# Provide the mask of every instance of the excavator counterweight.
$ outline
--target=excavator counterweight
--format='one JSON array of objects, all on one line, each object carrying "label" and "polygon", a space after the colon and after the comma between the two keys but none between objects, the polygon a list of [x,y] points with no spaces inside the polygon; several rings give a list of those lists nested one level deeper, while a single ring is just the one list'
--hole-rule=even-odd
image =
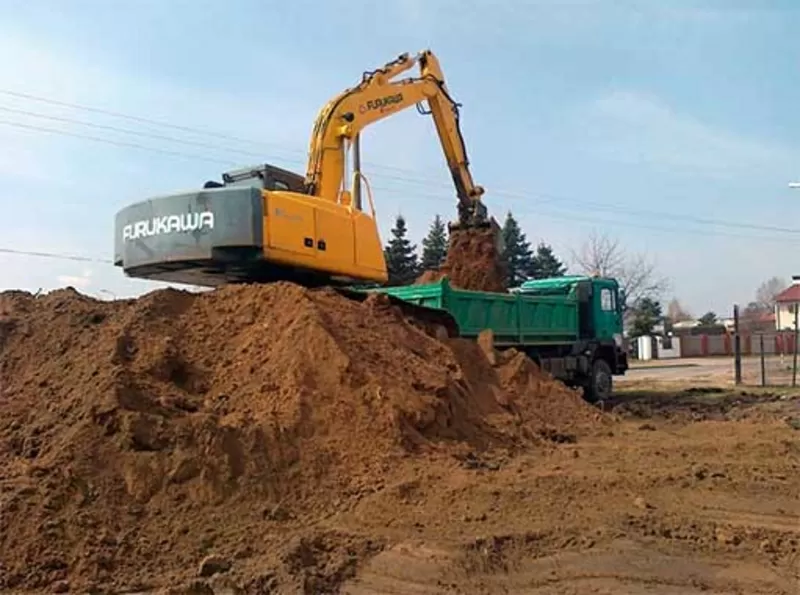
[{"label": "excavator counterweight", "polygon": [[[115,263],[127,276],[202,286],[215,286],[226,283],[289,280],[308,286],[343,286],[387,283],[388,275],[368,181],[361,170],[359,134],[366,127],[412,106],[432,116],[456,190],[458,217],[450,226],[452,231],[476,227],[491,227],[502,249],[498,223],[489,216],[481,199],[484,189],[473,182],[459,123],[459,106],[450,96],[437,58],[428,49],[412,58],[406,53],[381,68],[364,74],[360,83],[330,100],[319,112],[312,133],[305,176],[267,164],[223,173],[221,182],[208,180],[202,189],[152,198],[129,206],[116,214]],[[419,77],[395,78],[416,64],[420,67]],[[352,154],[353,172],[347,171],[348,156]]]}]

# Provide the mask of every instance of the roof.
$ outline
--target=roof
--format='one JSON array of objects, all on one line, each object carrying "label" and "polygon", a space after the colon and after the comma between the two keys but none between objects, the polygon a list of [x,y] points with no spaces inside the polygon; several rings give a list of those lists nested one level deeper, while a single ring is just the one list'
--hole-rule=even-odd
[{"label": "roof", "polygon": [[765,312],[757,312],[751,315],[744,314],[743,318],[750,322],[770,323],[775,322],[776,319],[774,311],[767,311]]},{"label": "roof", "polygon": [[800,284],[793,284],[785,290],[776,296],[775,301],[779,303],[783,303],[800,302]]},{"label": "roof", "polygon": [[568,276],[554,277],[543,279],[533,279],[523,282],[517,290],[526,293],[530,293],[540,291],[569,291],[577,282],[584,281],[595,281],[599,280],[613,283],[617,282],[613,279],[604,277],[596,277],[584,275],[566,275]]},{"label": "roof", "polygon": [[573,275],[569,276],[565,276],[552,278],[527,280],[521,284],[520,289],[524,290],[537,289],[556,289],[569,288],[577,282],[590,279],[590,277],[583,275]]}]

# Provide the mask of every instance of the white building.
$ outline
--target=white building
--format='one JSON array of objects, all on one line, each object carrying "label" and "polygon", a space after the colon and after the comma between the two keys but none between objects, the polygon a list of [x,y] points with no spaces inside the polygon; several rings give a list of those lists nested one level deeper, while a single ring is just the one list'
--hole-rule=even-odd
[{"label": "white building", "polygon": [[794,330],[795,313],[800,303],[800,275],[796,275],[792,277],[792,284],[785,290],[776,296],[775,315],[775,326],[776,330]]}]

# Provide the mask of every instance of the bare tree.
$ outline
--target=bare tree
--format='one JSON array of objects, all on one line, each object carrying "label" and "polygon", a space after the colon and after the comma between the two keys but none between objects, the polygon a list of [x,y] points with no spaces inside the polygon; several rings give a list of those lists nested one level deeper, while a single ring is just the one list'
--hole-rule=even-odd
[{"label": "bare tree", "polygon": [[788,287],[787,283],[782,279],[778,277],[772,277],[760,285],[756,292],[756,301],[764,310],[773,310],[775,303],[775,298]]},{"label": "bare tree", "polygon": [[758,331],[771,330],[774,326],[774,320],[767,317],[773,310],[761,302],[752,301],[743,308],[740,313],[740,329],[744,331],[754,332]]},{"label": "bare tree", "polygon": [[625,257],[618,240],[592,232],[582,245],[579,252],[572,251],[572,257],[576,264],[585,274],[606,277],[615,277],[620,270],[625,266]]},{"label": "bare tree", "polygon": [[607,235],[592,232],[577,252],[573,250],[572,257],[575,264],[584,274],[616,278],[625,293],[624,311],[626,312],[635,307],[643,298],[647,297],[658,300],[669,287],[668,279],[657,274],[656,266],[643,254],[631,254],[626,252],[618,240]]},{"label": "bare tree", "polygon": [[682,305],[677,298],[673,298],[667,305],[667,317],[672,323],[678,322],[692,320],[692,316]]},{"label": "bare tree", "polygon": [[743,330],[751,331],[764,330],[774,327],[774,321],[769,315],[774,311],[776,297],[788,286],[784,280],[778,277],[771,277],[762,283],[755,292],[755,300],[750,302],[741,310],[740,319],[740,325]]}]

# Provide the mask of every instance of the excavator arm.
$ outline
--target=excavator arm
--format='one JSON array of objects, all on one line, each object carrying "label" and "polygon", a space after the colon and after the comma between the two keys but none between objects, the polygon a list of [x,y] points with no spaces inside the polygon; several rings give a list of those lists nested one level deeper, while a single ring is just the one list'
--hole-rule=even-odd
[{"label": "excavator arm", "polygon": [[[486,209],[480,199],[485,190],[474,183],[470,172],[466,149],[459,123],[459,106],[449,95],[438,60],[432,52],[426,50],[414,57],[404,54],[377,70],[365,73],[360,84],[345,91],[333,99],[320,111],[313,129],[305,181],[307,193],[322,199],[339,202],[345,187],[345,167],[348,145],[365,127],[414,105],[424,114],[432,115],[446,160],[456,189],[460,224],[466,226],[488,224]],[[419,76],[392,80],[418,63],[421,71]],[[427,111],[422,107],[426,102],[428,107]]]}]

